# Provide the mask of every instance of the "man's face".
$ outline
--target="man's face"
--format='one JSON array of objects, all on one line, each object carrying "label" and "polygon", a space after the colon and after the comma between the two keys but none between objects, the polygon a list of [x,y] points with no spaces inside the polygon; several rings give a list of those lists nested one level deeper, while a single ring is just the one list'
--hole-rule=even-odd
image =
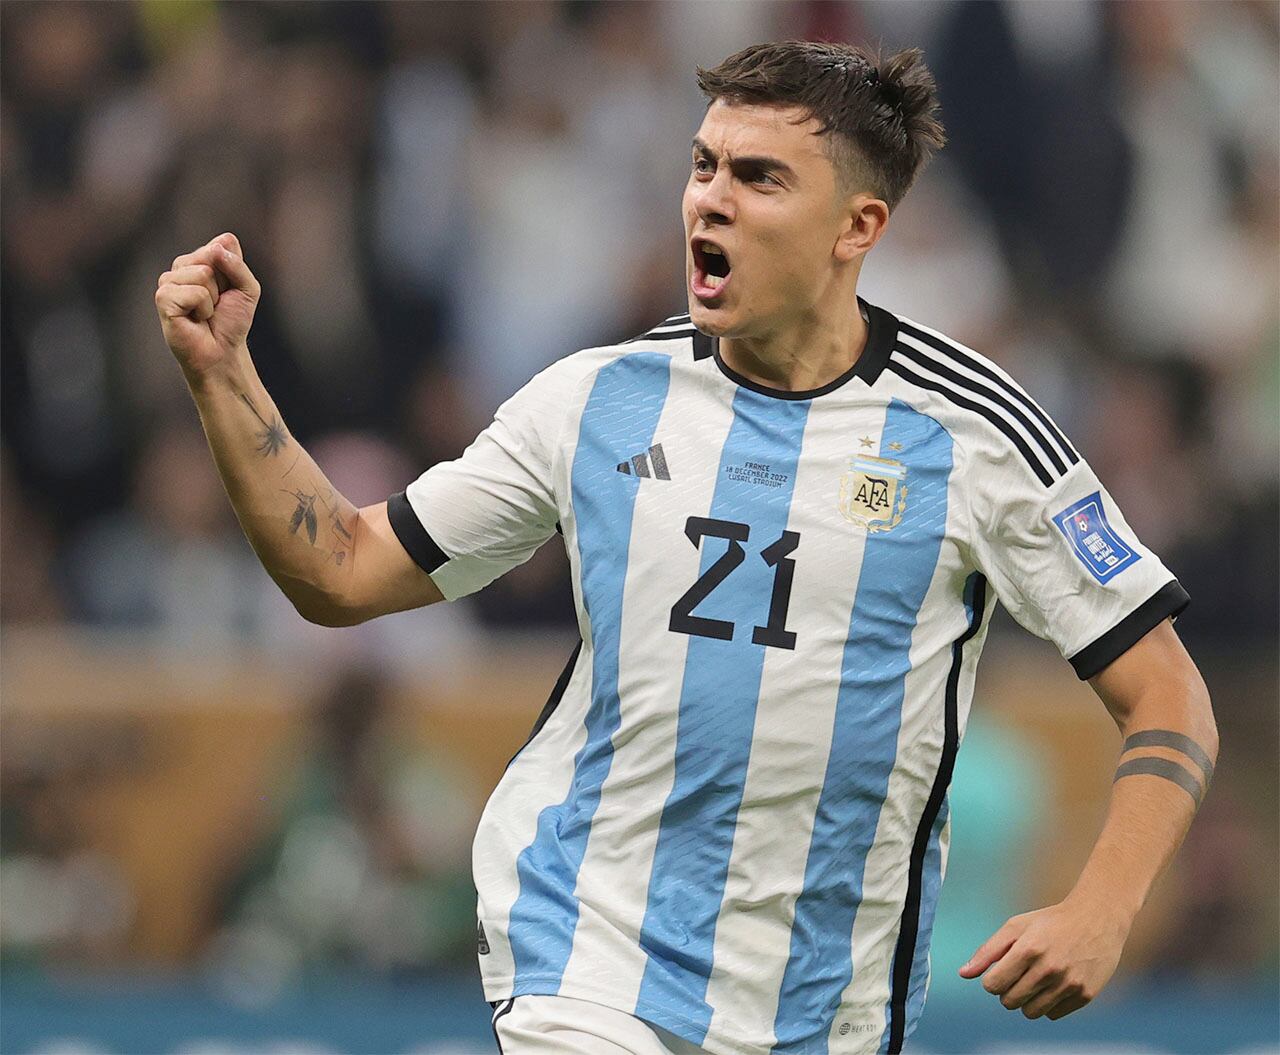
[{"label": "man's face", "polygon": [[810,314],[836,278],[837,264],[833,252],[839,233],[849,216],[837,194],[835,169],[816,130],[819,122],[811,118],[795,124],[802,111],[793,107],[732,103],[718,99],[711,104],[694,141],[690,176],[683,197],[687,285],[692,322],[705,332],[719,336],[748,337],[768,334]]}]

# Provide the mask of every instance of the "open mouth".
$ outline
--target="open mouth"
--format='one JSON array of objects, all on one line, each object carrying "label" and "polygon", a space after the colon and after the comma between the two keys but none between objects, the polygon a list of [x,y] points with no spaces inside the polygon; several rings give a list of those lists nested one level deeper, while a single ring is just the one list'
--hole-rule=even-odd
[{"label": "open mouth", "polygon": [[722,248],[704,240],[695,240],[692,244],[694,271],[691,282],[694,294],[703,298],[709,298],[719,295],[730,278],[731,268],[728,257]]}]

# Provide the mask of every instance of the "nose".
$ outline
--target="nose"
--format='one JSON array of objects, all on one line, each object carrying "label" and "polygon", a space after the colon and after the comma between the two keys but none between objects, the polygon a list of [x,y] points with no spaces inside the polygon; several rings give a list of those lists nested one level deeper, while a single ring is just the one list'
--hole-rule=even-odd
[{"label": "nose", "polygon": [[695,182],[692,191],[692,202],[699,218],[707,225],[720,225],[732,222],[737,211],[732,192],[732,177],[727,165],[721,164],[717,169],[712,179],[705,182]]}]

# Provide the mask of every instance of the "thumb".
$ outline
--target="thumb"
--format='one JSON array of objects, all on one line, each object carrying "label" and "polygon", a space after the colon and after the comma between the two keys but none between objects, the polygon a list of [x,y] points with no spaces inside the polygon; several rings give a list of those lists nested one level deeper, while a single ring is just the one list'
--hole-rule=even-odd
[{"label": "thumb", "polygon": [[979,947],[966,963],[959,968],[960,976],[967,979],[978,977],[989,967],[1007,953],[1016,940],[1017,936],[1010,922],[1007,922]]}]

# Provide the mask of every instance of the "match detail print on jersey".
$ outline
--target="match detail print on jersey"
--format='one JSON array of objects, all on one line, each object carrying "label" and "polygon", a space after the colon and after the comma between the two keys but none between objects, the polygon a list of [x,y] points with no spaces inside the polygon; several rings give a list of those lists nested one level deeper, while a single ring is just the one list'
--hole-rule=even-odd
[{"label": "match detail print on jersey", "polygon": [[509,400],[459,460],[434,466],[387,504],[398,537],[450,601],[480,589],[562,532],[582,640],[527,740],[496,786],[477,828],[474,858],[486,999],[558,995],[599,1003],[645,1020],[715,1055],[862,1055],[900,1051],[922,1013],[929,976],[928,951],[950,838],[948,787],[973,696],[976,670],[997,598],[1027,630],[1052,641],[1081,677],[1090,677],[1187,604],[1186,593],[1153,552],[1143,546],[1104,487],[1047,413],[992,361],[934,331],[864,303],[869,343],[854,368],[813,392],[779,392],[735,374],[714,340],[675,315],[627,343],[585,350],[552,364]]}]

